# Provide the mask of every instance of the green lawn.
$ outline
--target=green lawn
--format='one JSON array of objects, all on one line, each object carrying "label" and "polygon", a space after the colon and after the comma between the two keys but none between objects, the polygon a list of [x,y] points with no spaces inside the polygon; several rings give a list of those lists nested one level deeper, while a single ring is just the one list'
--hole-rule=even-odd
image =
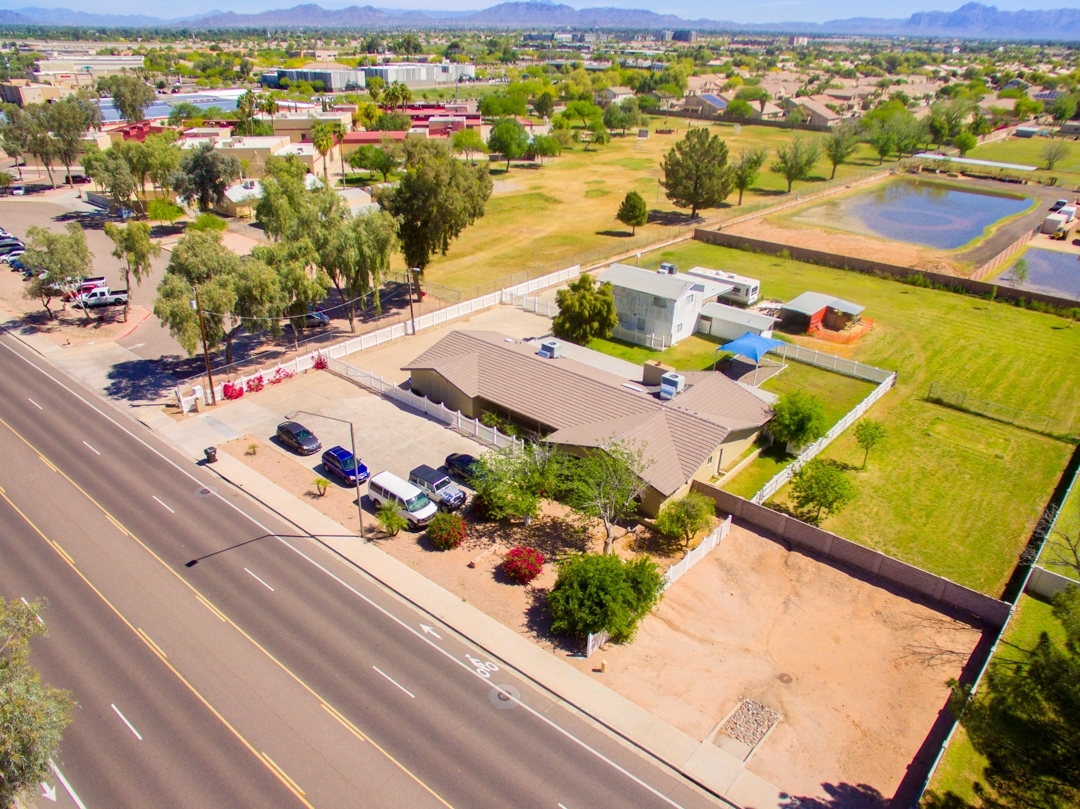
[{"label": "green lawn", "polygon": [[747,499],[752,498],[762,487],[785,467],[793,461],[795,457],[786,453],[783,447],[774,445],[766,449],[745,467],[733,476],[724,480],[721,487],[734,494]]},{"label": "green lawn", "polygon": [[1071,152],[1067,158],[1056,165],[1053,172],[1042,170],[1046,163],[1040,153],[1048,141],[1047,137],[1025,138],[1010,137],[1010,138],[977,147],[966,156],[973,158],[1037,166],[1039,170],[1030,174],[1033,181],[1044,181],[1052,176],[1059,178],[1059,185],[1074,189],[1080,181],[1080,143],[1070,142]]},{"label": "green lawn", "polygon": [[[849,348],[822,343],[817,348],[898,372],[897,388],[875,406],[869,415],[884,422],[888,435],[885,445],[874,452],[865,471],[853,472],[859,496],[847,510],[825,521],[824,528],[991,595],[998,596],[1071,454],[1071,445],[924,401],[931,381],[941,381],[983,399],[1061,419],[1075,431],[1080,422],[1080,329],[1057,317],[941,291],[912,287],[890,280],[695,242],[649,256],[648,267],[666,261],[724,269],[761,279],[763,295],[788,300],[806,290],[832,293],[863,305],[877,327],[856,346]],[[856,466],[863,457],[849,430],[827,449],[824,455]]]},{"label": "green lawn", "polygon": [[[1022,594],[1017,610],[997,650],[994,661],[1006,661],[1019,659],[1026,650],[1033,648],[1044,630],[1057,643],[1065,643],[1065,633],[1059,622],[1052,616],[1051,606],[1047,602]],[[950,791],[960,796],[970,803],[975,803],[974,782],[979,781],[987,760],[976,751],[962,728],[957,728],[928,788],[940,794]]]},{"label": "green lawn", "polygon": [[[484,215],[451,244],[447,256],[436,256],[424,275],[431,282],[469,293],[489,290],[499,280],[527,270],[559,269],[575,262],[585,263],[660,240],[691,224],[665,197],[659,185],[663,156],[684,135],[689,123],[684,119],[655,116],[650,119],[651,136],[640,144],[636,135],[616,135],[608,145],[586,149],[584,144],[571,144],[560,157],[545,161],[543,166],[515,162],[507,173],[504,163],[491,167],[495,188]],[[704,217],[734,217],[756,207],[782,201],[778,198],[786,189],[786,181],[766,167],[756,184],[746,192],[743,208],[736,207],[737,195],[733,195],[719,208],[700,212]],[[725,141],[733,158],[744,146],[765,145],[773,159],[776,148],[792,138],[791,130],[744,125],[737,135],[732,124],[709,125]],[[663,218],[638,228],[636,237],[614,217],[625,194],[633,189],[643,194],[651,210]],[[864,144],[849,161],[837,168],[836,181],[851,179],[877,170],[877,159]],[[796,183],[794,191],[806,194],[819,190],[828,182],[832,166],[822,157],[807,182]],[[656,128],[675,129],[675,135],[656,135]],[[395,256],[394,271],[404,269],[400,256]]]},{"label": "green lawn", "polygon": [[1048,564],[1049,560],[1057,557],[1059,547],[1063,554],[1066,549],[1063,543],[1064,535],[1075,540],[1080,529],[1080,484],[1075,484],[1069,496],[1063,504],[1055,525],[1054,531],[1047,540],[1039,560],[1039,564],[1051,571],[1073,579],[1080,580],[1080,576],[1076,571],[1069,568]]},{"label": "green lawn", "polygon": [[[722,344],[728,341],[696,334],[680,341],[664,351],[658,351],[621,341],[597,339],[589,343],[589,348],[608,354],[638,365],[651,360],[659,361],[681,371],[698,371],[711,369],[717,354],[716,349]],[[719,356],[726,356],[722,352]]]}]

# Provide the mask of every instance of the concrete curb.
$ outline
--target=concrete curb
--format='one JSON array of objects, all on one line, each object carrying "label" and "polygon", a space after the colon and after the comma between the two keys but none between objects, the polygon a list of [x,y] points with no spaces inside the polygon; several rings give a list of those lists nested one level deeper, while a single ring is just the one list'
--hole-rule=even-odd
[{"label": "concrete curb", "polygon": [[354,534],[229,455],[220,453],[216,463],[207,467],[220,477],[396,594],[618,736],[731,805],[769,809],[790,806],[789,795],[744,768],[743,762],[708,741],[702,743],[574,668],[384,552],[369,541],[358,543]]}]

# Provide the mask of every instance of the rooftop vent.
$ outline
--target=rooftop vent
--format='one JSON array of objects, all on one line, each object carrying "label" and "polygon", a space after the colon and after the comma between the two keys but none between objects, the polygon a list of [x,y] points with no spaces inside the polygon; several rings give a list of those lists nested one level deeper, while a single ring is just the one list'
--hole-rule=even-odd
[{"label": "rooftop vent", "polygon": [[543,358],[551,359],[563,356],[562,344],[555,340],[542,341],[538,355]]},{"label": "rooftop vent", "polygon": [[660,395],[662,399],[669,400],[673,398],[684,389],[686,380],[685,376],[677,373],[666,373],[661,378],[661,384]]},{"label": "rooftop vent", "polygon": [[670,263],[662,263],[657,271],[660,275],[675,275],[678,269],[677,265]]}]

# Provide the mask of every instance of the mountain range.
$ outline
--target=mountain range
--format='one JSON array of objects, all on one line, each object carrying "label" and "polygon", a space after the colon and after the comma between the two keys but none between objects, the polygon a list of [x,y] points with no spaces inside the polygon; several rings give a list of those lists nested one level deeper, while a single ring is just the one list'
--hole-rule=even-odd
[{"label": "mountain range", "polygon": [[1062,41],[1080,41],[1080,9],[1004,11],[972,1],[952,12],[918,12],[905,19],[863,17],[816,23],[797,22],[762,24],[748,24],[704,19],[690,20],[646,10],[605,7],[576,9],[568,5],[532,0],[528,2],[508,2],[472,12],[405,11],[381,9],[369,5],[327,10],[313,3],[255,13],[215,12],[178,19],[164,19],[141,15],[111,15],[57,8],[48,9],[32,7],[0,11],[0,25],[13,26],[45,25],[94,27],[265,28],[277,29],[443,27],[644,29],[691,28],[704,31],[759,32]]}]

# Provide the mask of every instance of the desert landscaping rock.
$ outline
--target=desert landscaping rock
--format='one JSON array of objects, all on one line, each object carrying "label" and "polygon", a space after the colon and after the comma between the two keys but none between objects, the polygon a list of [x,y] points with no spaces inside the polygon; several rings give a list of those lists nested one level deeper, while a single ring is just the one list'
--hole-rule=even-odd
[{"label": "desert landscaping rock", "polygon": [[775,723],[779,722],[782,718],[779,713],[756,701],[748,698],[744,698],[734,713],[725,721],[720,730],[737,741],[753,747],[757,745]]}]

